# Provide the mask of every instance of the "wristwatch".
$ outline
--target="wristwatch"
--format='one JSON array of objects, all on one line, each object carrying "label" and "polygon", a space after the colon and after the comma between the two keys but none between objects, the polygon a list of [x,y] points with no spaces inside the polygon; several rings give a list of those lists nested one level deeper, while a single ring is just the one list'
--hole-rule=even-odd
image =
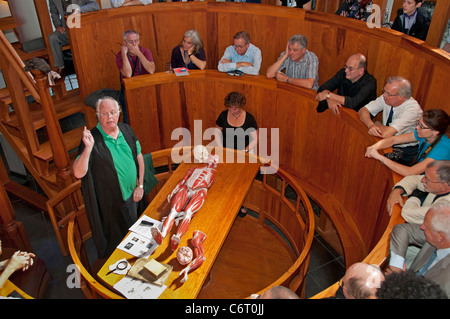
[{"label": "wristwatch", "polygon": [[143,189],[143,185],[141,184],[136,186],[140,187],[139,188]]},{"label": "wristwatch", "polygon": [[330,97],[330,93],[327,93],[327,94],[326,98],[329,99]]}]

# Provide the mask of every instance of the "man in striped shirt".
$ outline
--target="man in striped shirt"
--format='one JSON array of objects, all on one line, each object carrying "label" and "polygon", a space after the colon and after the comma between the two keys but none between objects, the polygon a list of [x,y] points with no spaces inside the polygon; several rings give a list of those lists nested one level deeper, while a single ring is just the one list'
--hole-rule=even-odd
[{"label": "man in striped shirt", "polygon": [[[277,81],[284,82],[306,88],[316,90],[318,89],[318,70],[319,62],[317,56],[312,52],[307,50],[307,38],[304,36],[299,34],[291,37],[288,42],[285,52],[282,52],[278,60],[267,69],[266,77],[271,78],[276,78]],[[284,69],[286,73],[281,73]]]}]

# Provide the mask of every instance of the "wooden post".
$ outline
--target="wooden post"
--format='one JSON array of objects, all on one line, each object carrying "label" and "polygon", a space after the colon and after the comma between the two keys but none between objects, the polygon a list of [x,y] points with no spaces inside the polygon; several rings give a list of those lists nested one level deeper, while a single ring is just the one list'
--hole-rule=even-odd
[{"label": "wooden post", "polygon": [[10,179],[6,171],[2,158],[0,156],[0,222],[2,233],[2,239],[4,247],[8,247],[31,252],[32,248],[22,223],[15,220],[15,214],[8,195],[4,187],[4,183]]},{"label": "wooden post", "polygon": [[450,1],[446,0],[437,0],[435,8],[433,14],[432,19],[426,40],[427,43],[433,46],[440,47],[441,42],[447,26],[448,21],[450,17]]},{"label": "wooden post", "polygon": [[41,100],[41,104],[46,122],[46,127],[55,165],[58,169],[56,176],[56,181],[59,189],[64,188],[73,182],[71,170],[69,169],[70,161],[69,156],[64,144],[62,132],[57,118],[55,109],[48,87],[48,77],[40,71],[34,70],[32,72],[35,76],[35,78]]}]

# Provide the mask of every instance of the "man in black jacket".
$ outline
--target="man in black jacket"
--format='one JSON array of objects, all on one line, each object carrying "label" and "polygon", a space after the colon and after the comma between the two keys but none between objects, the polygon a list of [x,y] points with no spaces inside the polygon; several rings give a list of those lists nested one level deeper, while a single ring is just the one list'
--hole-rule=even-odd
[{"label": "man in black jacket", "polygon": [[[316,112],[322,112],[329,108],[335,115],[339,114],[339,108],[343,106],[357,111],[371,101],[377,99],[377,91],[376,93],[377,84],[376,79],[366,71],[366,58],[361,54],[354,54],[348,58],[345,66],[341,69],[330,79],[319,87],[316,99],[320,101]],[[337,93],[331,93],[337,90]]]},{"label": "man in black jacket", "polygon": [[429,13],[425,9],[421,7],[423,0],[404,0],[402,8],[398,10],[396,19],[395,19],[391,29],[402,32],[411,36],[425,41],[426,39],[431,20]]}]

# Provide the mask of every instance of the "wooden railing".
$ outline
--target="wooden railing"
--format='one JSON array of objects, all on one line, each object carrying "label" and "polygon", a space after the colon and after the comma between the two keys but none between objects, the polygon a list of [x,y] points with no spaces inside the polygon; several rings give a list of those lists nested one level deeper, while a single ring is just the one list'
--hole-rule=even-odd
[{"label": "wooden railing", "polygon": [[[386,198],[396,178],[389,170],[375,161],[363,157],[365,148],[374,142],[352,111],[344,110],[339,117],[329,113],[315,114],[315,92],[268,80],[263,76],[232,78],[213,70],[191,72],[189,77],[180,78],[162,73],[125,80],[126,93],[131,123],[142,143],[144,153],[174,146],[176,141],[170,141],[170,134],[175,127],[194,128],[194,120],[201,119],[206,127],[212,127],[223,104],[223,98],[230,90],[240,90],[247,95],[247,110],[255,115],[260,128],[279,128],[280,163],[329,215],[340,236],[347,265],[362,260],[383,240],[381,251],[386,252],[386,230],[390,223],[384,207]],[[159,72],[164,71],[165,62],[169,61],[171,49],[178,43],[184,31],[194,28],[202,34],[207,54],[208,68],[215,69],[226,47],[232,43],[232,37],[237,31],[245,30],[250,33],[253,43],[261,49],[263,57],[261,75],[275,61],[286,46],[286,42],[293,34],[302,33],[309,38],[308,49],[316,53],[320,60],[319,75],[321,84],[336,73],[350,55],[359,51],[368,57],[368,71],[377,78],[379,94],[388,76],[401,75],[412,81],[415,97],[424,109],[441,108],[450,113],[450,90],[446,89],[450,78],[450,59],[443,51],[411,37],[389,29],[369,29],[365,23],[342,18],[332,14],[253,4],[197,2],[186,3],[155,4],[151,6],[110,9],[83,15],[82,28],[69,30],[74,60],[82,99],[95,90],[107,87],[119,89],[119,73],[114,64],[114,56],[111,51],[118,52],[122,34],[126,29],[135,28],[141,35],[141,44],[151,49]],[[19,83],[20,79],[17,75],[12,79]]]},{"label": "wooden railing", "polygon": [[[278,168],[276,175],[263,175],[262,181],[255,180],[244,204],[259,213],[259,223],[263,225],[267,217],[282,233],[288,241],[296,257],[292,265],[279,278],[259,292],[260,293],[276,285],[282,285],[286,286],[304,296],[304,282],[308,266],[310,252],[314,234],[314,215],[308,198],[297,182],[284,171]],[[78,203],[74,212],[69,216],[70,220],[68,224],[67,237],[69,251],[72,258],[82,279],[80,285],[86,297],[95,298],[99,295],[104,298],[121,298],[121,297],[100,284],[90,272],[90,266],[84,250],[84,242],[91,237],[85,214],[84,206]],[[177,149],[167,149],[152,152],[155,170],[165,166],[167,170],[156,175],[159,181],[158,188],[159,190],[172,173],[172,164],[180,164],[173,162],[171,155]],[[52,199],[53,206],[67,198],[78,198],[77,194],[80,190],[81,185],[79,181],[65,189]],[[294,198],[287,199],[285,191],[289,185],[294,192]],[[184,148],[184,154],[188,154],[190,148]],[[280,236],[279,241],[285,241]],[[148,199],[152,199],[151,192]]]},{"label": "wooden railing", "polygon": [[[304,288],[306,274],[308,269],[311,247],[314,235],[315,225],[313,211],[309,200],[306,194],[297,182],[287,172],[279,167],[275,174],[263,175],[263,181],[255,180],[245,201],[244,206],[248,207],[259,214],[259,223],[264,226],[266,218],[278,228],[287,239],[296,257],[295,261],[289,269],[279,278],[257,294],[260,294],[274,286],[281,285],[285,286],[296,292],[303,297],[305,293]],[[289,186],[294,192],[294,198],[286,197],[286,190]]]},{"label": "wooden railing", "polygon": [[293,34],[302,33],[309,39],[308,48],[319,57],[319,83],[321,84],[331,77],[343,66],[350,55],[359,52],[368,58],[368,70],[377,80],[379,94],[388,76],[402,75],[412,82],[415,97],[424,109],[439,107],[449,111],[450,92],[445,88],[450,79],[450,58],[445,52],[422,41],[396,31],[384,28],[369,28],[365,22],[316,11],[294,10],[290,8],[266,5],[222,2],[179,2],[177,3],[155,3],[151,5],[106,9],[84,15],[80,28],[68,30],[72,43],[78,43],[72,49],[82,97],[102,88],[119,89],[119,72],[115,65],[114,53],[119,52],[123,32],[128,29],[135,29],[141,36],[141,45],[152,50],[157,72],[165,72],[165,63],[170,61],[172,49],[178,44],[187,29],[196,29],[202,37],[207,57],[207,69],[216,69],[226,47],[232,44],[232,37],[237,31],[246,30],[251,35],[251,42],[261,49],[263,59],[260,74],[264,75],[267,69],[285,49],[287,41]]},{"label": "wooden railing", "polygon": [[[193,145],[196,137],[206,145],[213,142],[202,136],[206,129],[214,127],[217,116],[224,109],[223,102],[225,95],[232,91],[244,92],[247,100],[246,110],[254,115],[261,132],[267,131],[268,156],[279,154],[279,163],[322,208],[330,217],[340,237],[347,265],[363,259],[377,243],[389,222],[389,216],[385,213],[384,202],[393,184],[392,172],[376,161],[364,158],[365,148],[374,143],[375,139],[367,134],[367,130],[357,117],[354,111],[344,109],[340,116],[335,116],[329,112],[318,114],[315,110],[317,104],[314,91],[296,88],[288,84],[281,84],[261,76],[244,76],[237,78],[212,70],[205,71],[191,71],[189,76],[177,77],[173,74],[161,73],[129,79],[125,81],[130,120],[135,132],[139,138],[144,152],[184,145]],[[175,134],[175,140],[170,139],[174,130],[182,127],[187,129],[191,135],[188,140],[181,141],[181,137]],[[273,134],[278,134],[279,139],[272,141]]]}]

